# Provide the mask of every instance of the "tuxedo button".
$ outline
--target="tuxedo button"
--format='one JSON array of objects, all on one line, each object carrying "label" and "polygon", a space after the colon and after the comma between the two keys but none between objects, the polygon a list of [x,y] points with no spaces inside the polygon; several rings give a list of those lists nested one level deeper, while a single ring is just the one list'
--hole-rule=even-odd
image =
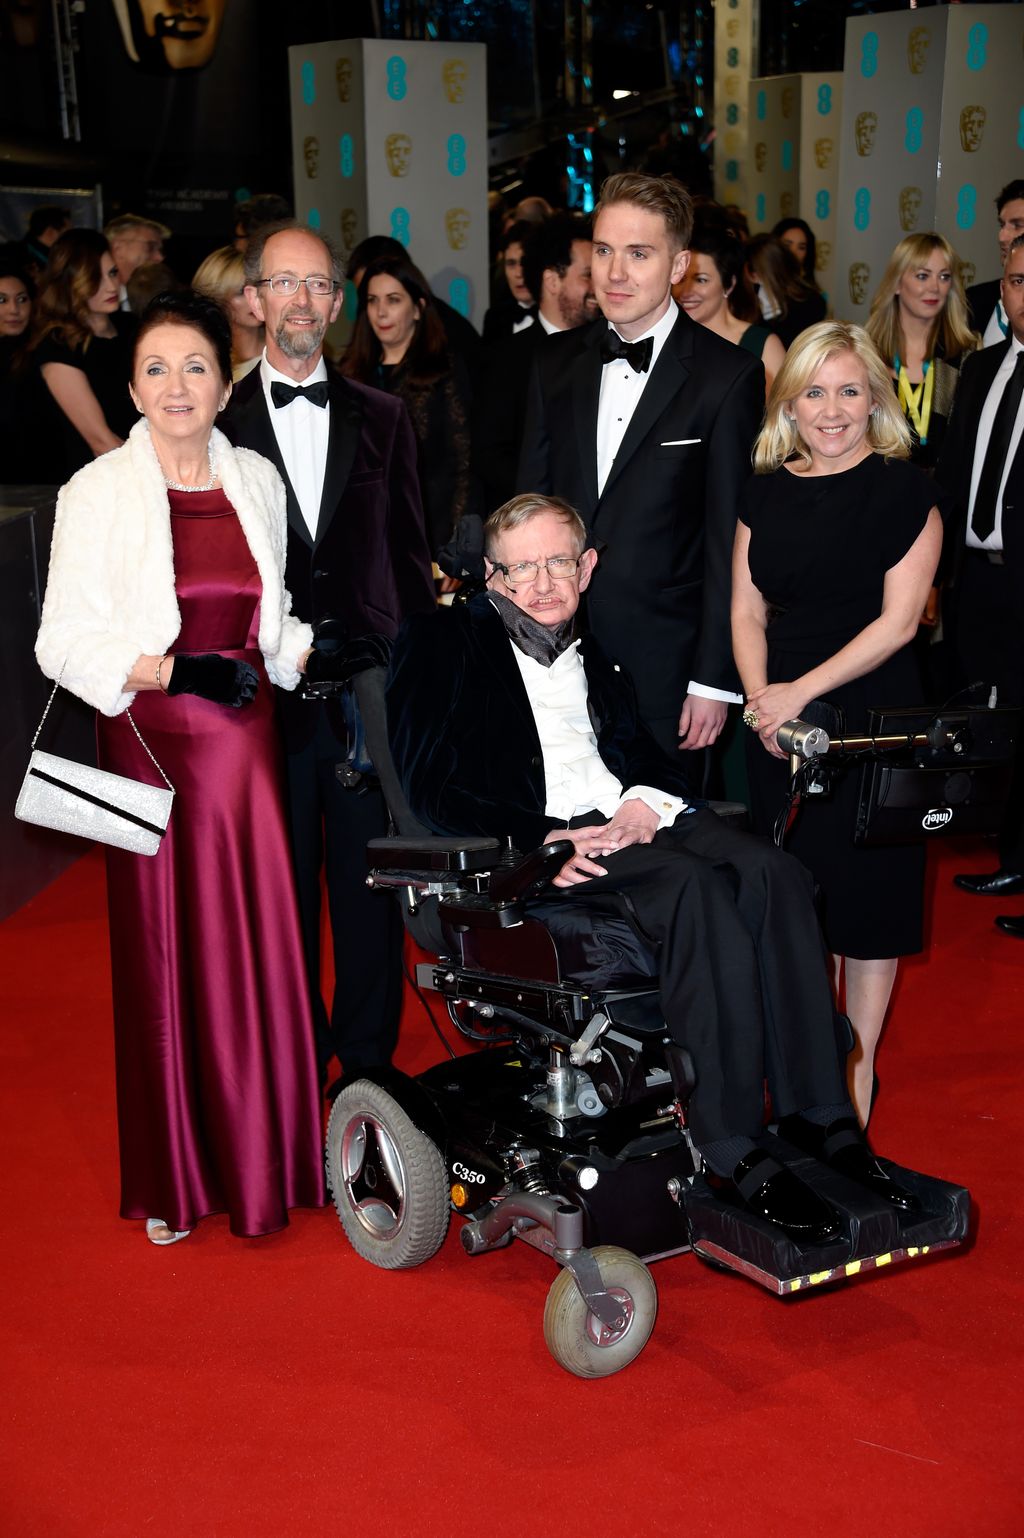
[{"label": "tuxedo button", "polygon": [[314,579],[320,579],[325,578],[330,574],[324,569],[316,569],[313,573]]},{"label": "tuxedo button", "polygon": [[534,755],[531,759],[531,766],[538,767],[542,765],[542,757],[539,755]]}]

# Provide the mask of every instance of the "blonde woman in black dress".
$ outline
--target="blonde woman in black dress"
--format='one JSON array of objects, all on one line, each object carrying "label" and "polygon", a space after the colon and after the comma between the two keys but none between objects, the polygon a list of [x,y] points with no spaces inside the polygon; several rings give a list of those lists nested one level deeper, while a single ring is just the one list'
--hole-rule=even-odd
[{"label": "blonde woman in black dress", "polygon": [[[847,731],[865,730],[869,707],[911,705],[922,698],[912,640],[939,558],[942,526],[928,477],[907,462],[911,439],[884,364],[862,327],[824,321],[806,330],[792,345],[770,394],[764,426],[754,449],[755,474],[742,495],[734,554],[732,642],[754,734],[747,745],[752,801],[756,829],[769,833],[786,795],[789,770],[774,738],[781,723],[799,716],[811,700],[825,699],[843,712]],[[833,795],[803,808],[786,846],[809,867],[821,890],[823,928],[857,1041],[850,1065],[851,1096],[863,1124],[870,1114],[875,1054],[901,956],[922,949],[924,848],[856,848],[852,843],[858,776],[837,776]]]}]

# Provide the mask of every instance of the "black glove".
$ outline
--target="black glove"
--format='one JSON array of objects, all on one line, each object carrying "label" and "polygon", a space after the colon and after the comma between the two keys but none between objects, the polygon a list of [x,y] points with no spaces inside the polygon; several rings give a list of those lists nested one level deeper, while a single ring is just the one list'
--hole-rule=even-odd
[{"label": "black glove", "polygon": [[172,669],[166,691],[169,695],[192,694],[220,704],[237,708],[252,701],[257,691],[259,679],[256,670],[248,663],[233,660],[216,653],[200,654],[179,654],[174,656]]},{"label": "black glove", "polygon": [[373,667],[387,667],[390,660],[391,643],[384,635],[373,633],[338,644],[333,635],[324,636],[322,645],[319,629],[312,649],[306,661],[305,676],[310,683],[328,682],[345,683],[357,675]]}]

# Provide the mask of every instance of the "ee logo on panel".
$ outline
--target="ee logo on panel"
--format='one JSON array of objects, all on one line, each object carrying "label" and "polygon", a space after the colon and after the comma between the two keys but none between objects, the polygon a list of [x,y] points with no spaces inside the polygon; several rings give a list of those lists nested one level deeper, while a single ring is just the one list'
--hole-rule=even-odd
[{"label": "ee logo on panel", "polygon": [[461,134],[456,133],[449,136],[447,142],[447,169],[452,176],[462,176],[467,170],[466,156],[466,141]]},{"label": "ee logo on panel", "polygon": [[406,77],[407,69],[405,62],[401,57],[396,55],[389,58],[386,65],[387,83],[386,87],[388,96],[394,101],[401,101],[405,98],[408,89]]}]

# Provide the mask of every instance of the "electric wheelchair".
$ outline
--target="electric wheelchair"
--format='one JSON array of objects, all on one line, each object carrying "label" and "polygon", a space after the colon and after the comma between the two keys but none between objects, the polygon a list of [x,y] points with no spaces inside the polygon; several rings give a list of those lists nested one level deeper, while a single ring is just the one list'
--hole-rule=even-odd
[{"label": "electric wheelchair", "polygon": [[[970,1198],[965,1190],[889,1165],[918,1199],[919,1210],[904,1215],[775,1137],[770,1150],[838,1209],[843,1225],[839,1238],[824,1247],[800,1247],[767,1224],[715,1199],[705,1184],[686,1127],[686,1103],[695,1079],[689,1055],[670,1038],[660,1010],[656,956],[644,946],[611,896],[599,911],[566,895],[544,899],[544,888],[572,851],[565,841],[521,855],[493,839],[433,836],[413,819],[387,752],[383,671],[375,668],[355,682],[369,749],[397,831],[368,845],[369,885],[398,895],[409,934],[438,960],[417,967],[419,986],[438,994],[459,1033],[480,1049],[442,1062],[414,1078],[393,1069],[334,1087],[326,1144],[327,1177],[345,1234],[361,1257],[387,1270],[417,1266],[440,1249],[454,1211],[467,1255],[478,1256],[518,1239],[550,1256],[559,1266],[544,1311],[544,1338],[557,1363],[583,1378],[609,1375],[628,1365],[645,1346],[655,1323],[658,1297],[649,1262],[691,1250],[711,1266],[740,1273],[781,1296],[960,1244],[967,1231]],[[727,806],[718,812],[743,816],[743,807]]]}]

